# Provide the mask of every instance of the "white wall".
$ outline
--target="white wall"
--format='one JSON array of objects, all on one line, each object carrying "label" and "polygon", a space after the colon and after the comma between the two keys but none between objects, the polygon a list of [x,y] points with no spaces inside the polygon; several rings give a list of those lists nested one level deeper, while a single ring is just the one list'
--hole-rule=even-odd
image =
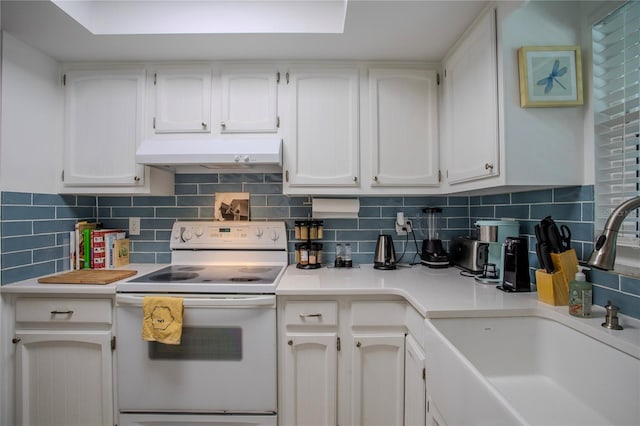
[{"label": "white wall", "polygon": [[[547,158],[554,157],[558,143],[566,144],[560,152],[575,152],[575,156],[566,158],[566,170],[553,170],[560,176],[566,175],[569,180],[574,173],[566,173],[570,170],[583,170],[584,162],[584,107],[520,108],[520,102],[517,51],[522,46],[580,45],[581,23],[579,13],[581,3],[573,1],[537,1],[535,2],[500,2],[498,15],[500,32],[499,47],[502,55],[503,67],[504,133],[506,141],[503,145],[508,152],[508,157],[517,167],[510,167],[507,171],[517,172],[519,167],[528,167],[535,176],[536,169],[544,169]],[[567,180],[567,184],[576,184]]]},{"label": "white wall", "polygon": [[57,179],[52,178],[60,175],[62,168],[63,106],[64,94],[60,78],[59,64],[48,56],[32,48],[5,32],[2,39],[2,92],[0,150],[0,190],[5,191],[48,193],[57,193],[59,188]]}]

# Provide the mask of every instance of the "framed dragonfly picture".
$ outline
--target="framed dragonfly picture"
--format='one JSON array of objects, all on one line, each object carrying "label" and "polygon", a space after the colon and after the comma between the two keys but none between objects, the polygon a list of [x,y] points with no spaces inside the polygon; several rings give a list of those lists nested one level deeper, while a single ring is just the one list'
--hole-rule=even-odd
[{"label": "framed dragonfly picture", "polygon": [[518,50],[519,78],[520,82],[520,107],[546,107],[575,106],[583,104],[582,70],[580,48],[576,46],[545,46],[533,47],[523,47]]}]

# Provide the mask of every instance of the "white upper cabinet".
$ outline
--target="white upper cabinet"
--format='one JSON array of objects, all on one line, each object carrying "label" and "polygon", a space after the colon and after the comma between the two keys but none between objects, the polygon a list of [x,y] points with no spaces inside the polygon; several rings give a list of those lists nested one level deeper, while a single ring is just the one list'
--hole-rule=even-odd
[{"label": "white upper cabinet", "polygon": [[65,121],[64,144],[64,186],[114,186],[127,187],[144,185],[144,167],[135,163],[135,151],[142,138],[142,121],[145,73],[144,69],[119,70],[72,70],[65,73]]},{"label": "white upper cabinet", "polygon": [[291,68],[289,80],[289,137],[286,143],[284,172],[285,176],[285,187],[359,187],[359,74],[357,68],[322,68],[317,66],[313,68]]},{"label": "white upper cabinet", "polygon": [[[442,138],[445,179],[440,189],[444,193],[478,190],[501,192],[535,186],[540,187],[578,185],[583,183],[585,125],[584,107],[562,107],[524,108],[520,106],[518,57],[515,53],[521,46],[578,45],[581,31],[574,17],[580,13],[579,4],[574,2],[527,2],[523,4],[511,2],[498,2],[497,6],[489,8],[481,14],[463,37],[448,54],[444,61],[444,79],[442,113]],[[557,16],[568,17],[558,21]]]},{"label": "white upper cabinet", "polygon": [[207,67],[195,67],[193,68],[158,68],[153,73],[153,81],[155,92],[155,114],[153,120],[154,133],[211,133],[211,126],[212,70]]},{"label": "white upper cabinet", "polygon": [[170,173],[157,169],[151,170],[135,162],[135,151],[142,140],[145,88],[145,69],[131,67],[107,69],[79,69],[66,71],[64,79],[65,85],[64,155],[61,193],[92,194],[142,194],[167,195],[173,193],[173,179]]},{"label": "white upper cabinet", "polygon": [[220,133],[277,133],[279,122],[277,111],[277,89],[281,74],[274,68],[247,66],[240,68],[224,68],[221,73],[221,110]]},{"label": "white upper cabinet", "polygon": [[372,153],[372,186],[421,186],[438,185],[438,168],[439,160],[438,149],[437,72],[429,70],[397,69],[370,69],[369,76],[370,121]]},{"label": "white upper cabinet", "polygon": [[482,19],[460,44],[453,54],[444,62],[444,122],[442,134],[443,145],[446,152],[446,178],[448,183],[453,184],[480,179],[499,174],[498,92],[497,85],[496,30],[495,13],[488,13]]}]

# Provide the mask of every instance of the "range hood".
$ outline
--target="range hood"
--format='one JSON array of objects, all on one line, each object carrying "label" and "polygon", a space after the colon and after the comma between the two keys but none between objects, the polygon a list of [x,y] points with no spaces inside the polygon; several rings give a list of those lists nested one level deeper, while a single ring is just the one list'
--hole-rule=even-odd
[{"label": "range hood", "polygon": [[228,168],[250,168],[256,166],[273,166],[282,167],[282,140],[276,137],[266,138],[193,138],[149,139],[144,140],[136,151],[136,163],[166,168],[173,168],[177,166],[200,166],[213,169]]}]

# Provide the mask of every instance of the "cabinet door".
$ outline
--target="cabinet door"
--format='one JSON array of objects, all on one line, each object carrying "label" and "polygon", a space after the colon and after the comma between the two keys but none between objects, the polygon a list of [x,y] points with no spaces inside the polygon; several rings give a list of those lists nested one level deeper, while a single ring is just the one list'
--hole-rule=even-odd
[{"label": "cabinet door", "polygon": [[495,10],[486,15],[468,35],[444,64],[445,122],[443,132],[443,141],[446,151],[447,182],[453,184],[499,175],[499,158],[498,103]]},{"label": "cabinet door", "polygon": [[352,398],[351,403],[352,425],[380,426],[403,425],[404,393],[404,334],[353,334],[352,372]]},{"label": "cabinet door", "polygon": [[290,136],[285,153],[285,183],[291,186],[340,186],[355,187],[359,185],[359,145],[358,104],[359,100],[358,73],[357,69],[333,69],[316,71],[308,70],[292,70],[290,80],[291,89],[290,104],[292,119]]},{"label": "cabinet door", "polygon": [[200,69],[159,69],[154,73],[155,96],[155,110],[154,125],[155,133],[210,133],[211,107],[211,71],[208,67]]},{"label": "cabinet door", "polygon": [[286,337],[287,345],[284,349],[285,365],[283,388],[283,412],[279,413],[282,425],[336,425],[337,413],[337,333],[332,332],[322,333],[287,333]]},{"label": "cabinet door", "polygon": [[279,78],[279,74],[276,70],[266,71],[236,70],[224,70],[221,77],[222,93],[221,118],[220,129],[221,133],[277,133],[277,86]]},{"label": "cabinet door", "polygon": [[424,353],[419,345],[411,335],[407,335],[406,339],[405,360],[405,411],[404,426],[426,426],[426,395],[425,372],[425,357]]},{"label": "cabinet door", "polygon": [[17,419],[19,425],[64,425],[68,426],[105,425],[113,425],[112,369],[111,332],[51,332],[41,331],[39,332],[18,332],[16,336],[19,340],[16,346],[16,385]]},{"label": "cabinet door", "polygon": [[370,117],[373,154],[372,159],[372,186],[421,186],[438,185],[439,181],[437,72],[428,70],[372,69],[369,74],[370,96]]},{"label": "cabinet door", "polygon": [[135,151],[142,138],[142,117],[144,98],[145,71],[141,69],[127,70],[97,71],[70,71],[65,74],[65,121],[64,186],[144,186],[144,167],[135,163]]}]

